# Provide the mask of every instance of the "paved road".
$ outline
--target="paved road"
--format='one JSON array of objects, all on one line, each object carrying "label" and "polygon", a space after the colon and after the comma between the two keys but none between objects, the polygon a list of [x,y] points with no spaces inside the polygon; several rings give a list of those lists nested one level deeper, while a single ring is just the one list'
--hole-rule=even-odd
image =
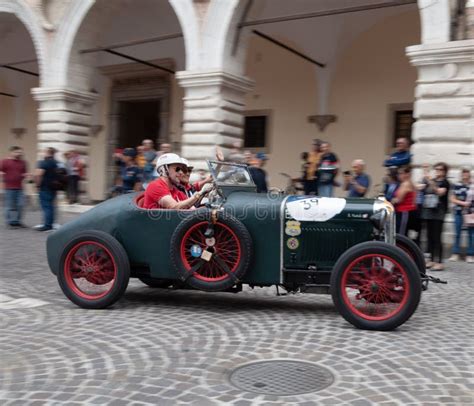
[{"label": "paved road", "polygon": [[[239,293],[206,294],[198,292],[150,289],[137,281],[132,281],[124,299],[112,309],[97,311],[80,309],[65,299],[46,263],[44,248],[47,235],[30,230],[7,230],[3,227],[0,232],[1,245],[0,300],[0,404],[5,405],[92,405],[96,404],[127,405],[155,404],[230,405],[358,405],[474,405],[473,361],[474,357],[473,305],[474,269],[463,263],[450,264],[444,275],[450,285],[433,285],[424,294],[417,312],[410,321],[394,332],[369,332],[355,329],[336,313],[329,297],[313,295],[275,296],[273,289],[261,289]],[[241,391],[230,384],[228,377],[233,368],[250,361],[276,358],[309,360],[330,369],[336,378],[334,384],[317,393],[285,397],[270,396]],[[39,220],[38,214],[30,214],[26,220],[31,226]],[[72,217],[63,215],[63,222]]]}]

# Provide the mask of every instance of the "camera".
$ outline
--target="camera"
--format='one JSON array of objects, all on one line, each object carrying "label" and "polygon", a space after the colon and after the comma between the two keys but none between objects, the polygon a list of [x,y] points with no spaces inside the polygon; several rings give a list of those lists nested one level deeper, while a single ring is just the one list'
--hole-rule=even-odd
[{"label": "camera", "polygon": [[351,175],[351,171],[347,170],[342,173],[346,176],[350,176]]}]

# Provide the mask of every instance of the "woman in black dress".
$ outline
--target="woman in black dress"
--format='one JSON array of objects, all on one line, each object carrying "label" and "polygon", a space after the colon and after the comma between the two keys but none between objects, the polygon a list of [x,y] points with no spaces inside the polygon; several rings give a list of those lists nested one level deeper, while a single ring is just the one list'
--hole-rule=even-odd
[{"label": "woman in black dress", "polygon": [[431,261],[426,265],[433,270],[440,271],[444,269],[443,260],[442,231],[443,231],[444,219],[448,209],[448,197],[450,186],[447,177],[448,167],[446,163],[441,162],[434,165],[435,175],[431,176],[429,172],[426,172],[421,183],[421,189],[424,195],[422,213],[422,218],[426,225],[428,245],[428,251],[431,255]]}]

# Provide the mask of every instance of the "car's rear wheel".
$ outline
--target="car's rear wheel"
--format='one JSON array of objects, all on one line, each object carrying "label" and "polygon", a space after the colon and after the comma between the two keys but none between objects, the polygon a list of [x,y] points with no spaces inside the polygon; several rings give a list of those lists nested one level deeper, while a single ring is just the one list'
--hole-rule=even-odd
[{"label": "car's rear wheel", "polygon": [[124,293],[128,285],[130,274],[130,266],[126,252],[118,241],[107,233],[96,231],[87,231],[76,236],[66,245],[62,253],[58,275],[58,282],[65,295],[74,303],[82,308],[98,309],[105,308],[115,303]]},{"label": "car's rear wheel", "polygon": [[239,283],[247,270],[250,263],[252,250],[251,237],[243,224],[232,216],[220,213],[217,220],[213,222],[211,218],[211,212],[205,211],[199,211],[182,221],[174,232],[171,241],[172,250],[171,255],[174,266],[181,280],[196,289],[207,291],[220,291],[228,289]]},{"label": "car's rear wheel", "polygon": [[407,321],[415,311],[419,303],[421,295],[421,285],[420,274],[412,259],[399,248],[382,242],[366,242],[353,247],[343,254],[334,266],[331,277],[331,292],[334,303],[339,312],[345,319],[358,328],[372,330],[392,330]]}]

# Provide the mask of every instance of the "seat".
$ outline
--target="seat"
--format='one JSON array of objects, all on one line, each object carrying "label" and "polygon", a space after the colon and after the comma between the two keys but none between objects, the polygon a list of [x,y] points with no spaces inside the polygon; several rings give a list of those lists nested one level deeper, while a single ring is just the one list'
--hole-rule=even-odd
[{"label": "seat", "polygon": [[143,209],[144,201],[144,193],[141,193],[137,195],[134,200],[136,201],[134,201],[136,205],[136,206]]}]

